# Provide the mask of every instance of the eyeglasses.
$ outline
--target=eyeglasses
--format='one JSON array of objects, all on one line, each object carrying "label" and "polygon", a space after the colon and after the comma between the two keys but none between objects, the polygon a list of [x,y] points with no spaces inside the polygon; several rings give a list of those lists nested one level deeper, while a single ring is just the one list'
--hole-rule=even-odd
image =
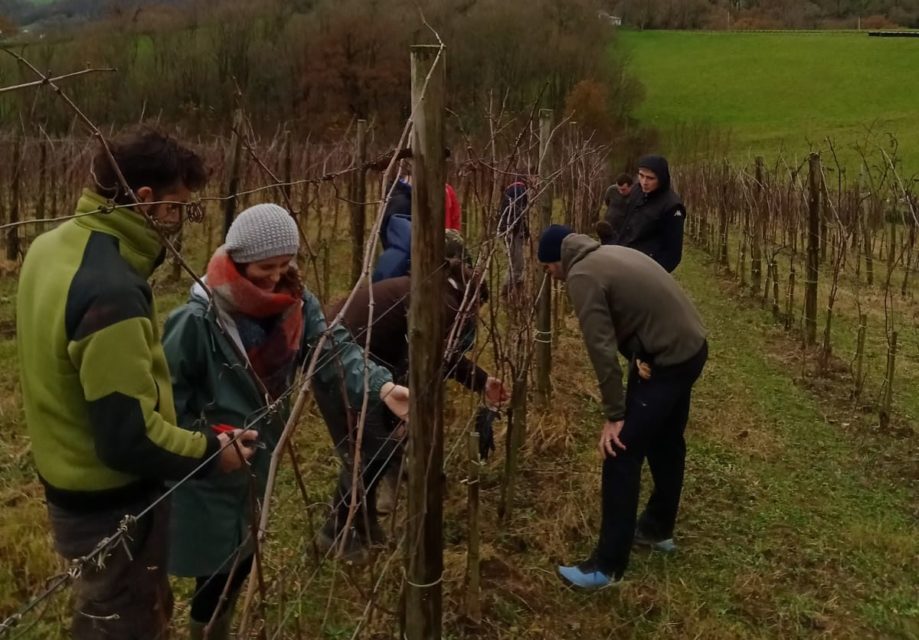
[{"label": "eyeglasses", "polygon": [[193,223],[199,223],[203,221],[205,214],[203,204],[199,201],[193,201],[191,202],[172,202],[167,204],[166,211],[169,214],[179,214],[184,219]]}]

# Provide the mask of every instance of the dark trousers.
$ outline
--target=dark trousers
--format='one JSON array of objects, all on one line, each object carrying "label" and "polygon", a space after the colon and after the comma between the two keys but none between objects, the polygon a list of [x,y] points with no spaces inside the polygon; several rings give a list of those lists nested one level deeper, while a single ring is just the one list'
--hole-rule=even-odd
[{"label": "dark trousers", "polygon": [[315,394],[317,403],[342,464],[337,488],[333,497],[332,512],[337,532],[346,524],[352,500],[352,493],[356,490],[359,510],[352,523],[359,528],[370,518],[376,518],[376,489],[387,468],[399,464],[401,460],[403,439],[393,434],[398,421],[381,402],[376,408],[368,408],[361,440],[359,486],[353,488],[355,452],[358,437],[357,428],[359,422],[356,414],[346,408],[340,395],[333,397],[317,390]]},{"label": "dark trousers", "polygon": [[[684,433],[689,414],[692,388],[701,373],[707,358],[708,352],[706,343],[699,352],[688,361],[671,367],[653,367],[651,380],[641,380],[634,370],[630,372],[627,390],[625,424],[619,437],[627,450],[617,450],[617,457],[605,457],[602,476],[602,524],[595,556],[601,570],[612,575],[621,576],[627,568],[637,520],[643,533],[658,540],[672,537],[678,510],[683,482],[686,451]],[[641,517],[637,518],[642,464],[647,457],[655,488]]]},{"label": "dark trousers", "polygon": [[[71,632],[74,640],[163,640],[169,637],[169,622],[173,609],[173,599],[167,576],[169,504],[165,501],[131,525],[120,543],[103,556],[104,562],[89,562],[73,584],[74,610]],[[56,549],[65,559],[73,560],[90,554],[102,539],[115,534],[125,514],[137,514],[157,496],[151,496],[149,500],[122,508],[90,513],[74,512],[52,504],[48,505],[52,533]]]},{"label": "dark trousers", "polygon": [[[228,609],[228,603],[232,603],[251,570],[253,558],[250,554],[247,558],[241,559],[232,575],[228,573],[196,578],[195,592],[191,604],[191,618],[196,621],[206,623],[210,621],[219,606],[220,610],[216,617],[221,617]],[[221,603],[221,598],[226,588],[226,600]]]}]

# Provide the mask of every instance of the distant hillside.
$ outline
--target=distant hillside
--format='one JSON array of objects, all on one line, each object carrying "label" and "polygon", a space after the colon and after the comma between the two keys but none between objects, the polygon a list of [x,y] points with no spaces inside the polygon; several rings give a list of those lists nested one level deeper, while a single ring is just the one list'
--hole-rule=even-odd
[{"label": "distant hillside", "polygon": [[0,0],[0,16],[4,16],[21,26],[34,28],[46,25],[59,25],[78,24],[94,20],[117,11],[130,11],[146,5],[166,5],[185,4],[189,0],[14,0]]}]

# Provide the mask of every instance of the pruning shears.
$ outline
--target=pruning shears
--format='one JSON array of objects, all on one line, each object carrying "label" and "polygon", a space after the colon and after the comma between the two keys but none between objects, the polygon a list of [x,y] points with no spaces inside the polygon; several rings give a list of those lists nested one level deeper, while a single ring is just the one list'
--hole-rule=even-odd
[{"label": "pruning shears", "polygon": [[491,452],[495,451],[494,429],[493,425],[496,419],[500,416],[499,412],[488,407],[480,407],[477,413],[475,423],[475,430],[479,435],[479,455],[482,460],[487,460]]},{"label": "pruning shears", "polygon": [[[237,430],[237,428],[233,426],[225,424],[216,424],[211,426],[211,430],[218,434],[226,433],[228,434]],[[268,448],[264,442],[257,440],[249,440],[241,443],[248,448],[264,449]]]}]

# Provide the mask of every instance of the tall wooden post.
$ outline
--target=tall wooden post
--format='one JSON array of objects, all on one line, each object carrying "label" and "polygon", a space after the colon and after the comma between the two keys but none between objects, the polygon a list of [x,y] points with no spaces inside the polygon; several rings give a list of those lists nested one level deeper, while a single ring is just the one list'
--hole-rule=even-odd
[{"label": "tall wooden post", "polygon": [[809,173],[808,188],[809,192],[808,227],[808,237],[806,253],[805,312],[805,345],[812,345],[816,342],[817,320],[817,302],[820,249],[820,225],[822,178],[820,158],[819,154],[811,153],[809,160]]},{"label": "tall wooden post", "polygon": [[520,371],[514,380],[512,390],[512,403],[508,411],[508,429],[505,464],[505,475],[501,491],[498,508],[499,521],[502,525],[510,521],[514,504],[516,483],[522,446],[526,441],[527,413],[527,395],[528,377],[526,371]]},{"label": "tall wooden post", "polygon": [[235,217],[237,206],[237,199],[235,195],[239,190],[242,149],[242,134],[243,118],[241,110],[237,109],[234,113],[233,126],[233,141],[231,166],[227,186],[227,198],[224,204],[224,215],[223,238],[225,238]]},{"label": "tall wooden post", "polygon": [[44,218],[47,214],[47,197],[49,184],[48,175],[48,145],[45,136],[39,137],[39,188],[38,199],[35,210],[35,218]]},{"label": "tall wooden post", "polygon": [[[286,128],[284,132],[283,162],[282,173],[284,185],[282,189],[283,200],[289,204],[292,200],[292,192],[293,160],[292,137],[290,129]],[[291,215],[295,214],[292,210]]]},{"label": "tall wooden post", "polygon": [[897,344],[898,333],[894,330],[888,337],[888,346],[886,375],[884,384],[880,412],[879,411],[880,426],[883,430],[889,428],[892,407],[893,389],[896,362]]},{"label": "tall wooden post", "polygon": [[729,273],[729,232],[730,212],[728,211],[727,200],[728,181],[730,176],[730,170],[726,160],[723,162],[719,202],[719,216],[720,230],[718,256],[719,254],[719,262]]},{"label": "tall wooden post", "polygon": [[407,640],[437,640],[442,635],[443,517],[443,377],[444,316],[442,303],[446,281],[443,265],[444,245],[444,120],[445,64],[443,50],[437,46],[413,46],[411,50],[413,129],[411,145],[413,154],[412,235],[412,274],[409,325],[410,368],[409,385],[412,390],[408,447],[408,492],[406,534],[404,621],[403,637]]},{"label": "tall wooden post", "polygon": [[855,361],[855,374],[854,378],[855,384],[854,397],[857,403],[860,399],[865,378],[863,374],[864,366],[864,360],[867,324],[867,314],[863,313],[859,315],[859,322],[857,334],[857,343]]},{"label": "tall wooden post", "polygon": [[[552,282],[548,275],[537,272],[537,277],[542,283],[537,304],[536,351],[536,369],[537,393],[540,403],[545,407],[549,402],[551,391],[552,313]],[[549,156],[549,139],[552,133],[553,113],[551,109],[541,109],[540,114],[540,142],[539,183],[541,191],[540,208],[540,232],[551,224],[553,200],[553,189],[547,186],[547,180],[552,171]]]},{"label": "tall wooden post", "polygon": [[480,504],[479,487],[481,464],[479,458],[479,443],[480,437],[477,432],[473,431],[469,433],[468,448],[468,470],[467,485],[468,489],[467,524],[468,545],[465,584],[465,615],[474,626],[480,624],[482,615],[480,596],[480,541],[479,508]]},{"label": "tall wooden post", "polygon": [[364,166],[366,162],[367,147],[366,140],[366,129],[367,121],[360,118],[357,123],[355,146],[355,161],[356,169],[352,176],[350,194],[350,215],[352,246],[352,258],[351,281],[352,285],[358,281],[362,272],[365,236],[366,216],[366,170]]},{"label": "tall wooden post", "polygon": [[[14,143],[12,175],[10,202],[9,223],[13,225],[21,221],[22,193],[22,185],[23,173],[22,169],[23,153],[23,137],[17,133]],[[6,257],[10,261],[18,260],[20,252],[19,226],[11,226],[7,232]]]},{"label": "tall wooden post", "polygon": [[753,210],[751,260],[751,291],[754,296],[758,295],[762,284],[762,247],[765,213],[764,198],[764,159],[759,155],[755,160],[754,206]]},{"label": "tall wooden post", "polygon": [[887,244],[888,246],[886,255],[887,265],[887,287],[892,282],[894,269],[896,265],[898,248],[897,237],[897,222],[896,224],[897,215],[896,204],[894,204],[889,216]]}]

